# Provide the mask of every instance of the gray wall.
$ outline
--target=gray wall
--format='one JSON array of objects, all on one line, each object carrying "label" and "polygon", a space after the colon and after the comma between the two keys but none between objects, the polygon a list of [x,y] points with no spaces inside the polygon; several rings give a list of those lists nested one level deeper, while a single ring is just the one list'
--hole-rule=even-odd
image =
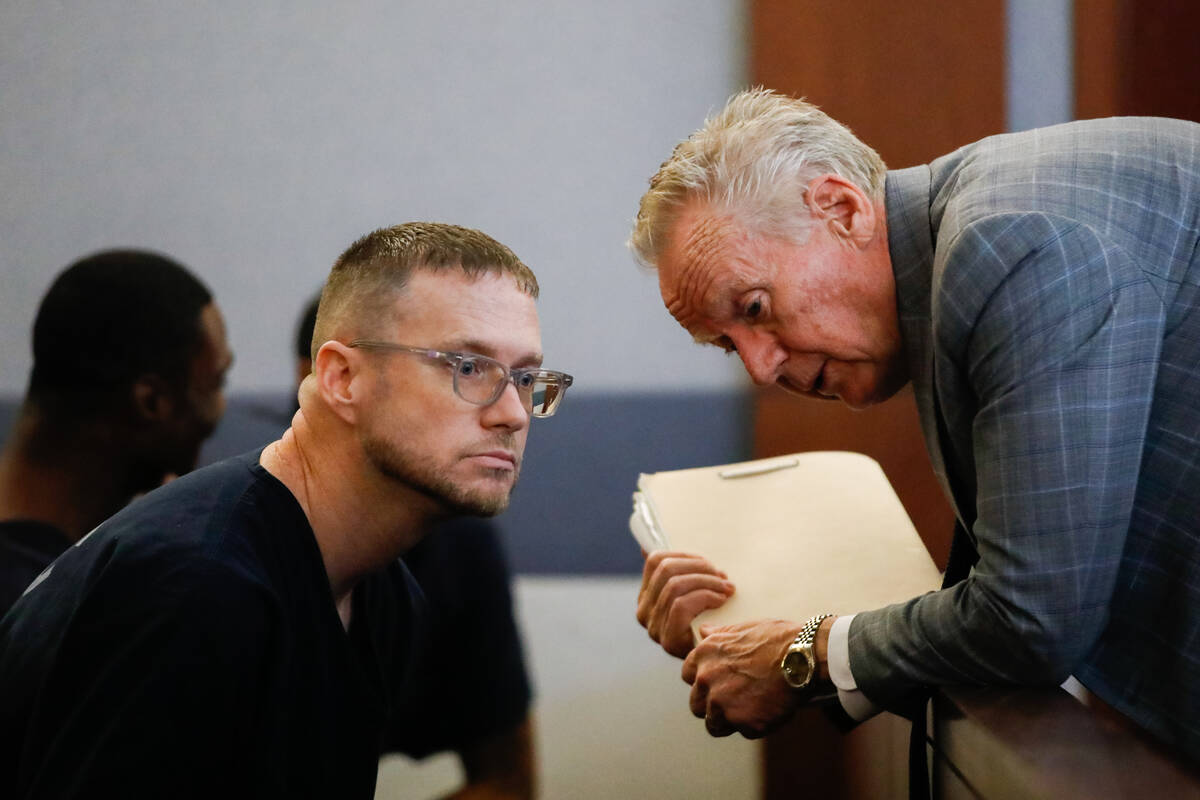
[{"label": "gray wall", "polygon": [[[638,471],[737,458],[746,448],[745,380],[736,361],[696,348],[661,308],[654,278],[640,273],[623,247],[637,198],[670,147],[743,82],[743,17],[737,0],[611,0],[605,3],[495,2],[190,3],[179,0],[93,0],[87,4],[8,0],[0,8],[0,426],[23,391],[29,367],[28,338],[37,303],[55,273],[83,253],[111,245],[149,246],[175,255],[207,279],[225,313],[237,360],[230,377],[230,411],[204,453],[206,461],[262,444],[279,433],[291,383],[290,344],[296,316],[338,253],[367,230],[410,219],[438,219],[479,227],[510,245],[539,274],[546,362],[577,377],[559,416],[534,422],[522,483],[501,525],[517,570],[518,611],[536,684],[540,767],[546,797],[754,797],[758,769],[753,743],[711,740],[690,715],[677,663],[653,646],[633,620],[640,557],[627,529],[629,499]],[[380,797],[435,796],[438,770],[402,768],[391,760],[380,782]],[[626,574],[622,577],[535,578],[529,572]]]},{"label": "gray wall", "polygon": [[[273,438],[292,378],[290,351],[296,317],[338,253],[362,232],[409,219],[439,219],[480,227],[513,247],[539,274],[546,365],[573,372],[577,381],[559,418],[537,423],[518,500],[502,523],[521,571],[630,572],[640,564],[625,532],[629,494],[639,471],[738,458],[745,453],[744,378],[736,361],[696,347],[662,309],[654,277],[637,269],[623,245],[644,183],[673,144],[743,82],[741,4],[727,0],[617,0],[607,3],[484,2],[402,3],[395,2],[208,4],[103,0],[69,6],[21,0],[0,5],[0,360],[0,400],[15,401],[23,390],[30,363],[28,336],[37,303],[54,274],[81,254],[110,245],[160,248],[187,263],[211,285],[226,317],[236,361],[229,380],[230,412],[204,454],[207,461]],[[711,427],[700,439],[693,432],[696,421]]]},{"label": "gray wall", "polygon": [[498,1],[189,3],[181,0],[93,0],[84,4],[10,0],[0,5],[0,313],[0,395],[20,393],[29,368],[28,335],[36,304],[55,273],[81,254],[110,245],[140,245],[162,249],[189,264],[209,282],[225,312],[238,358],[229,385],[237,391],[282,389],[291,381],[287,358],[295,316],[339,252],[367,230],[411,219],[444,220],[479,227],[510,245],[540,275],[546,362],[577,375],[576,393],[728,389],[742,384],[736,363],[698,350],[661,309],[654,279],[637,271],[623,245],[644,183],[673,144],[744,81],[742,4],[728,0],[613,0],[603,3]]}]

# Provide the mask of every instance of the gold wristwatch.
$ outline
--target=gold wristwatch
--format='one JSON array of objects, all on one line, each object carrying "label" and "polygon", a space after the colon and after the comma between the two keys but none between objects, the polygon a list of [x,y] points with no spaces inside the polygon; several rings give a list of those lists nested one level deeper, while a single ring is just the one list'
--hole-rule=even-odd
[{"label": "gold wristwatch", "polygon": [[806,622],[785,653],[780,664],[783,676],[788,685],[796,689],[808,689],[817,675],[817,663],[814,650],[814,644],[817,632],[822,622],[833,614],[822,614],[813,617]]}]

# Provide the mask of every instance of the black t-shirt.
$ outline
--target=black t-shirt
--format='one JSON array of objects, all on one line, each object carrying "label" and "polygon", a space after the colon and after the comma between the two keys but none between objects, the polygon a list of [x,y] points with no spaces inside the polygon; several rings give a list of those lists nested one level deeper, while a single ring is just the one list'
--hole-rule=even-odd
[{"label": "black t-shirt", "polygon": [[417,653],[415,673],[398,693],[395,722],[389,731],[385,747],[419,757],[444,750],[459,750],[471,743],[514,727],[525,717],[532,696],[513,610],[507,561],[493,524],[480,519],[460,518],[438,526],[402,558],[424,593],[427,603],[427,638]]},{"label": "black t-shirt", "polygon": [[0,622],[0,796],[16,798],[66,797],[371,797],[393,691],[404,672],[413,620],[411,577],[399,562],[357,585],[350,632],[343,630],[312,530],[295,498],[249,454],[190,474],[138,500],[63,554]]},{"label": "black t-shirt", "polygon": [[23,519],[0,521],[0,617],[8,610],[31,582],[59,555],[70,546],[71,540],[64,531],[47,523]]}]

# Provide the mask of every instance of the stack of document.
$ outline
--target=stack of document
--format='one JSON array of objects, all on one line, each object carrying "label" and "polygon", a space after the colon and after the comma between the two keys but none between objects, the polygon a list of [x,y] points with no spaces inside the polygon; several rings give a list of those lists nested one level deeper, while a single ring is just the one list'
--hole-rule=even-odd
[{"label": "stack of document", "polygon": [[727,624],[754,619],[777,618],[799,621],[819,613],[849,614],[900,602],[938,588],[942,577],[878,463],[865,455],[847,452],[809,452],[733,464],[640,475],[629,526],[644,550],[670,549],[702,555],[727,574],[737,591],[722,607],[701,614],[694,623]]}]

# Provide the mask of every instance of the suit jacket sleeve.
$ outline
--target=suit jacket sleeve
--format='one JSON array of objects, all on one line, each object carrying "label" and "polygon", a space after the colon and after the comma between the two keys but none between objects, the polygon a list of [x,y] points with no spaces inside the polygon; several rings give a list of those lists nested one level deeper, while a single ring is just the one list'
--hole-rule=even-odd
[{"label": "suit jacket sleeve", "polygon": [[883,707],[902,712],[930,686],[996,684],[1053,685],[1062,682],[1103,632],[1130,519],[1162,337],[1163,313],[1159,296],[1127,254],[1084,225],[1043,214],[1001,214],[968,226],[939,253],[942,268],[934,285],[935,386],[956,452],[946,459],[968,474],[951,475],[951,484],[969,489],[959,501],[981,559],[970,577],[960,584],[895,606],[856,615],[849,638],[851,670],[864,694]]}]

